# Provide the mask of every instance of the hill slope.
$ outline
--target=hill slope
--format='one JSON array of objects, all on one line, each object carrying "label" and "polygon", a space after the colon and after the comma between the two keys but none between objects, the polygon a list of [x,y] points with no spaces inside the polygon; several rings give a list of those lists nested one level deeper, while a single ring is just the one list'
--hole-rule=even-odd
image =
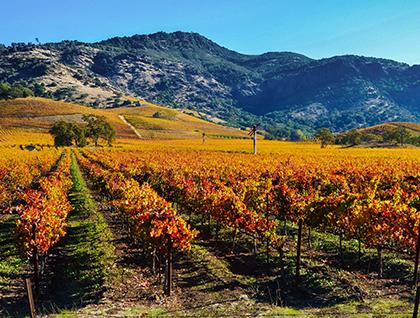
[{"label": "hill slope", "polygon": [[321,126],[326,126],[336,131],[368,126],[390,121],[420,121],[420,66],[413,66],[389,60],[351,55],[315,60],[299,54],[287,52],[273,52],[260,55],[245,55],[227,49],[198,34],[181,32],[169,33],[160,32],[156,34],[114,38],[95,43],[86,43],[66,41],[41,45],[15,45],[0,50],[0,81],[21,81],[43,83],[47,92],[60,99],[102,107],[108,107],[125,103],[124,95],[136,96],[157,103],[161,103],[176,107],[194,109],[222,119],[233,125],[248,125],[260,121],[265,129],[278,136],[290,136],[290,132],[300,129],[308,133]]},{"label": "hill slope", "polygon": [[380,124],[360,129],[361,133],[368,133],[378,135],[383,135],[385,132],[390,131],[396,129],[394,128],[402,127],[406,128],[410,135],[413,136],[420,136],[420,124],[416,123],[404,122],[390,122],[388,123]]},{"label": "hill slope", "polygon": [[[109,109],[96,109],[80,105],[43,98],[22,98],[13,100],[0,100],[0,126],[3,130],[5,138],[14,131],[30,130],[39,133],[46,132],[55,122],[62,120],[76,122],[82,122],[82,114],[93,114],[106,117],[107,121],[111,123],[116,130],[118,139],[139,139],[131,127],[123,120],[121,116],[139,128],[143,139],[161,138],[165,139],[184,138],[200,138],[203,132],[209,136],[242,138],[246,136],[246,132],[240,130],[211,123],[176,110],[143,102],[143,106],[131,107],[124,107]],[[151,123],[148,126],[140,126],[137,122]],[[161,118],[153,118],[157,112],[161,114]]]}]

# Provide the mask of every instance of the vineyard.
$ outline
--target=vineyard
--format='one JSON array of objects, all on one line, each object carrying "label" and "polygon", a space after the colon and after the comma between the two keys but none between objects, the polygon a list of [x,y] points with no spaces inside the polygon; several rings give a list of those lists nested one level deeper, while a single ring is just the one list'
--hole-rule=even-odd
[{"label": "vineyard", "polygon": [[308,317],[314,316],[373,317],[392,314],[402,317],[412,316],[418,272],[420,213],[420,153],[415,149],[320,149],[317,145],[262,141],[259,155],[246,154],[245,141],[209,140],[204,143],[196,141],[147,141],[109,148],[64,149],[46,148],[31,152],[17,147],[2,147],[0,162],[0,315],[20,316],[28,315],[24,278],[32,280],[37,314],[47,315],[196,316],[285,315]]}]

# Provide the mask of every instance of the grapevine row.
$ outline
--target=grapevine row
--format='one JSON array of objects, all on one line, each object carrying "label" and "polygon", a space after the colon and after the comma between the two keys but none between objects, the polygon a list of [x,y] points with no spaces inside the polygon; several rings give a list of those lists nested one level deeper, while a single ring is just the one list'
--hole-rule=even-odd
[{"label": "grapevine row", "polygon": [[[169,151],[156,153],[146,152],[131,153],[121,152],[102,152],[90,153],[91,157],[102,162],[117,171],[122,171],[141,181],[147,181],[169,200],[177,202],[190,213],[206,213],[228,226],[237,226],[250,232],[259,233],[274,239],[275,244],[281,242],[275,234],[280,232],[277,226],[284,220],[292,221],[299,225],[300,234],[303,226],[337,234],[342,238],[357,239],[369,246],[378,248],[379,253],[385,247],[397,247],[404,250],[414,250],[419,233],[420,217],[419,211],[420,181],[420,164],[415,161],[400,162],[391,160],[357,159],[346,160],[330,158],[326,160],[319,158],[315,160],[290,157],[276,158],[272,156],[262,156],[260,162],[253,165],[249,157],[240,155],[210,154],[199,155],[192,152],[185,152],[178,154]],[[254,235],[261,240],[261,235]]]},{"label": "grapevine row", "polygon": [[82,167],[99,188],[110,200],[111,206],[121,213],[121,217],[125,220],[128,225],[130,236],[134,240],[143,242],[144,249],[152,253],[158,253],[166,256],[168,264],[167,267],[167,280],[166,292],[170,295],[171,287],[171,275],[170,271],[172,255],[172,250],[185,250],[190,248],[192,240],[196,237],[197,231],[190,228],[183,218],[180,216],[170,203],[161,197],[146,183],[140,184],[132,178],[125,177],[122,173],[109,171],[90,161],[83,156],[79,154],[78,159]]},{"label": "grapevine row", "polygon": [[33,262],[35,282],[38,295],[39,293],[39,259],[47,256],[50,250],[65,234],[67,216],[72,208],[68,199],[68,192],[72,184],[69,171],[70,163],[70,157],[68,154],[62,156],[56,168],[45,176],[41,177],[37,183],[18,193],[21,203],[16,209],[18,216],[16,221],[18,238],[25,253]]}]

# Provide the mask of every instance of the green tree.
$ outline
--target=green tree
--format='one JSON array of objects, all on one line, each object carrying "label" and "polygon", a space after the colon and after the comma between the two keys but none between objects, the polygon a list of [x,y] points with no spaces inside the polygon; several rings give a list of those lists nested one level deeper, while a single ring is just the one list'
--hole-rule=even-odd
[{"label": "green tree", "polygon": [[316,131],[315,136],[315,138],[319,140],[321,143],[321,148],[323,148],[330,144],[334,143],[334,141],[335,139],[333,134],[330,129],[326,128],[320,128]]},{"label": "green tree", "polygon": [[50,128],[50,132],[54,137],[54,142],[55,146],[69,146],[73,145],[73,141],[75,138],[73,123],[71,123],[63,121],[58,121],[60,122],[55,123],[51,129]]},{"label": "green tree", "polygon": [[60,122],[55,123],[53,127],[50,129],[50,133],[54,136],[54,142],[55,146],[71,146],[75,144],[79,147],[83,147],[87,144],[85,134],[86,136],[85,128],[82,127],[74,123],[62,121],[58,121]]},{"label": "green tree", "polygon": [[75,124],[73,124],[73,130],[74,138],[75,142],[78,147],[83,147],[87,145],[86,133],[86,129],[85,128]]},{"label": "green tree", "polygon": [[406,128],[402,126],[398,126],[398,127],[391,130],[386,131],[383,136],[384,141],[392,142],[394,141],[402,146],[407,142],[410,137],[410,133],[409,132]]},{"label": "green tree", "polygon": [[154,118],[161,118],[162,117],[160,112],[156,112],[151,116]]},{"label": "green tree", "polygon": [[113,127],[107,122],[104,116],[98,116],[90,114],[91,115],[83,115],[82,119],[87,123],[86,130],[86,137],[91,138],[96,147],[98,144],[99,138],[104,138],[107,142],[110,147],[115,138],[115,131]]},{"label": "green tree", "polygon": [[7,83],[0,83],[0,99],[8,99],[10,95],[11,88],[9,84]]},{"label": "green tree", "polygon": [[7,83],[0,83],[0,99],[10,99],[26,97],[33,96],[33,91],[28,88],[18,84],[11,85]]},{"label": "green tree", "polygon": [[361,144],[362,140],[362,133],[358,130],[354,128],[348,132],[345,139],[347,144],[349,144],[353,146]]},{"label": "green tree", "polygon": [[405,144],[408,139],[409,139],[410,135],[409,131],[404,127],[402,126],[398,126],[394,131],[396,141],[402,146]]},{"label": "green tree", "polygon": [[110,124],[106,122],[104,126],[103,135],[104,139],[107,141],[108,145],[108,146],[112,146],[113,141],[115,140],[116,134],[116,133],[114,129]]},{"label": "green tree", "polygon": [[35,96],[42,97],[46,95],[46,91],[45,86],[43,83],[39,84],[40,83],[35,83],[32,89]]}]

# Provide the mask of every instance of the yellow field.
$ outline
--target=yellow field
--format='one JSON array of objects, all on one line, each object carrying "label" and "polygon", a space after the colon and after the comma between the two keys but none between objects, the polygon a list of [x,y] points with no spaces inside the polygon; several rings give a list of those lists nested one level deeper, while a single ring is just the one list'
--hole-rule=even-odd
[{"label": "yellow field", "polygon": [[4,127],[0,126],[0,145],[5,146],[17,145],[28,144],[32,144],[53,145],[53,139],[51,135],[47,132],[33,129],[27,129],[8,127]]},{"label": "yellow field", "polygon": [[[241,130],[214,124],[176,110],[143,102],[143,106],[108,109],[99,109],[43,98],[24,98],[11,100],[0,100],[0,127],[25,129],[30,129],[19,143],[42,142],[50,143],[45,140],[45,136],[40,136],[40,141],[34,141],[38,136],[31,136],[31,141],[25,141],[24,137],[36,132],[46,132],[56,122],[60,120],[75,122],[82,122],[82,115],[89,114],[104,116],[107,120],[116,130],[118,139],[127,141],[140,139],[130,126],[124,122],[122,116],[138,129],[142,139],[186,139],[196,138],[201,140],[203,131],[210,137],[230,137],[243,138],[247,136],[246,132]],[[161,118],[152,117],[157,112],[161,113]],[[13,143],[13,140],[8,140],[7,143]]]},{"label": "yellow field", "polygon": [[114,114],[107,111],[69,103],[40,98],[23,98],[25,99],[5,100],[0,100],[0,126],[16,127],[23,128],[34,128],[46,130],[50,128],[56,121],[63,120],[77,122],[82,122],[82,114],[92,114],[101,116],[105,116],[108,121],[113,125],[116,130],[118,138],[137,138],[133,131],[126,125]]},{"label": "yellow field", "polygon": [[[420,161],[420,148],[344,148],[340,146],[331,146],[321,149],[319,144],[307,142],[293,142],[262,140],[258,140],[258,154],[279,154],[295,156],[325,157],[344,158],[350,157],[369,158],[387,158],[416,160]],[[208,139],[204,144],[199,140],[152,140],[123,142],[116,144],[115,148],[123,148],[129,150],[160,150],[164,149],[180,151],[184,150],[193,151],[215,151],[241,153],[252,153],[252,140],[224,139]]]},{"label": "yellow field", "polygon": [[[248,135],[245,131],[216,124],[200,119],[177,110],[142,102],[144,106],[138,107],[134,107],[114,108],[111,112],[125,117],[127,121],[131,123],[138,131],[144,139],[182,139],[201,138],[203,132],[210,137],[229,137],[244,138]],[[158,112],[161,118],[154,118],[153,115]]]}]

